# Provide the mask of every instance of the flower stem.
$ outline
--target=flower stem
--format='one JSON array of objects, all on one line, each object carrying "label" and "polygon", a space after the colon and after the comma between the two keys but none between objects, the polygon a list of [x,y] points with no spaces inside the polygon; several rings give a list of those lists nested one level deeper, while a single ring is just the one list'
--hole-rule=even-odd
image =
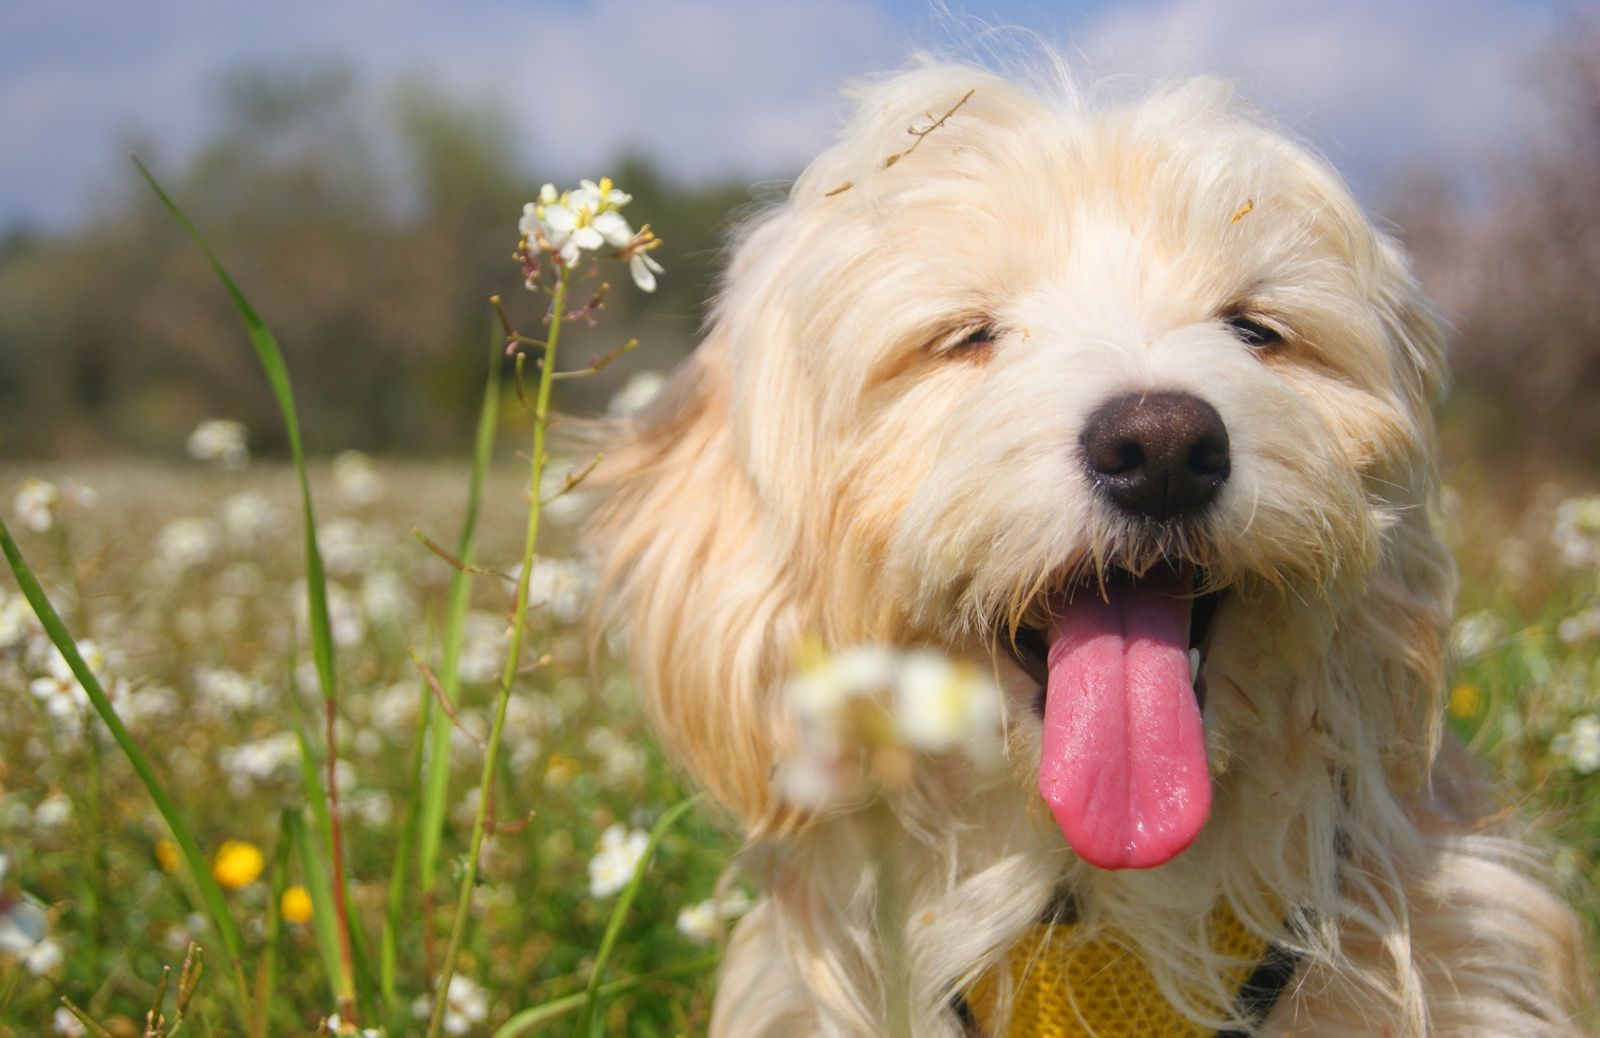
[{"label": "flower stem", "polygon": [[512,685],[520,660],[529,586],[540,526],[540,488],[545,461],[550,399],[568,283],[568,267],[560,266],[550,312],[549,332],[543,344],[543,353],[535,408],[532,455],[530,465],[529,510],[521,570],[512,611],[511,639],[500,680],[494,717],[484,755],[474,822],[449,940],[441,966],[427,1038],[438,1038],[447,1005],[448,992],[467,924],[472,891],[475,885],[491,800],[491,787]]}]

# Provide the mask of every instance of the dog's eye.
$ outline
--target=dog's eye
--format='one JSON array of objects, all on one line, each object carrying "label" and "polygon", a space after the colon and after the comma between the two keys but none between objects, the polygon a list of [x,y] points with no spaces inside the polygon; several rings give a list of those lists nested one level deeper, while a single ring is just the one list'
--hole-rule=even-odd
[{"label": "dog's eye", "polygon": [[998,335],[993,325],[985,324],[969,330],[960,338],[951,342],[947,348],[951,351],[961,351],[978,349],[992,345]]},{"label": "dog's eye", "polygon": [[1246,346],[1256,350],[1266,350],[1283,343],[1283,335],[1275,329],[1250,317],[1240,314],[1231,314],[1222,318],[1233,332]]}]

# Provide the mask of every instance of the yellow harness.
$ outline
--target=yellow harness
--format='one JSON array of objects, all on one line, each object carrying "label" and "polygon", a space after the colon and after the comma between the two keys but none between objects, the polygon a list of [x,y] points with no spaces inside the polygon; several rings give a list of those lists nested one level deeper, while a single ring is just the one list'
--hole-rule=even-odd
[{"label": "yellow harness", "polygon": [[[1111,935],[1078,942],[1070,939],[1072,924],[1039,925],[1010,952],[1003,968],[1013,993],[1008,1021],[999,1021],[1000,977],[992,971],[966,992],[966,1005],[982,1034],[1006,1038],[1242,1038],[1244,1032],[1213,1032],[1182,1017],[1159,991],[1147,967],[1135,952]],[[1240,1012],[1258,1022],[1265,1017],[1295,968],[1293,956],[1254,936],[1224,907],[1213,916],[1212,941],[1216,951],[1247,964],[1233,971],[1232,983]]]}]

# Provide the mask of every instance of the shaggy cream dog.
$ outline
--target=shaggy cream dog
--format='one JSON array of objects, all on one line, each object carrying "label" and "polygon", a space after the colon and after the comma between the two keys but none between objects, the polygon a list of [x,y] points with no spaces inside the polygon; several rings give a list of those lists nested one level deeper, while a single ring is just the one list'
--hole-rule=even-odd
[{"label": "shaggy cream dog", "polygon": [[[723,969],[711,1031],[726,1036],[1001,1035],[1028,979],[1012,953],[1042,920],[1128,949],[1175,1012],[1204,1030],[1287,1036],[1551,1036],[1580,1034],[1587,968],[1576,918],[1536,880],[1528,851],[1486,825],[1469,761],[1441,739],[1442,637],[1452,608],[1453,566],[1436,533],[1432,403],[1442,378],[1440,333],[1398,247],[1372,225],[1327,164],[1266,127],[1217,83],[1197,80],[1103,107],[1058,84],[1036,91],[970,67],[928,63],[864,88],[849,129],[739,241],[705,340],[656,404],[622,428],[599,477],[612,491],[595,527],[647,710],[676,760],[747,829],[766,900],[737,926]],[[888,810],[794,811],[776,796],[772,774],[795,740],[778,692],[806,638],[833,644],[931,645],[994,671],[1004,692],[1010,773],[997,780],[930,756]],[[1287,969],[1269,1004],[1239,1007],[1240,961],[1218,949],[1220,918],[1273,946]]]}]

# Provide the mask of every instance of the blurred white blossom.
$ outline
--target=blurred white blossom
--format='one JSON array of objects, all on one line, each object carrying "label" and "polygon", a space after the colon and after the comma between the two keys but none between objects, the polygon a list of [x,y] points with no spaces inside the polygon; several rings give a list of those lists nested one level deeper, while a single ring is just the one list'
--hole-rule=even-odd
[{"label": "blurred white blossom", "polygon": [[55,524],[55,511],[60,502],[60,492],[54,484],[35,478],[28,478],[21,486],[14,499],[14,510],[25,527],[37,534],[47,533]]},{"label": "blurred white blossom", "polygon": [[296,736],[288,731],[245,742],[235,747],[224,747],[218,754],[219,765],[226,776],[229,789],[234,796],[241,799],[250,795],[256,785],[273,781],[293,773],[299,762],[300,750]]},{"label": "blurred white blossom", "polygon": [[242,423],[229,419],[207,419],[200,422],[191,433],[187,442],[187,449],[190,456],[196,460],[214,462],[229,470],[240,470],[248,466],[249,460],[246,429]]},{"label": "blurred white blossom", "polygon": [[[489,1003],[488,994],[483,988],[466,976],[456,972],[452,977],[446,994],[443,1027],[444,1032],[451,1035],[465,1035],[488,1019]],[[427,996],[421,996],[412,1003],[413,1014],[420,1019],[427,1019],[432,1013],[432,1002]]]},{"label": "blurred white blossom", "polygon": [[709,943],[719,935],[726,921],[735,918],[749,910],[750,902],[743,894],[736,892],[719,899],[713,898],[680,909],[676,923],[679,933],[698,943]]},{"label": "blurred white blossom", "polygon": [[1573,768],[1581,774],[1588,775],[1600,770],[1600,716],[1589,714],[1577,718],[1566,732],[1556,736],[1551,745],[1552,752],[1567,759]]},{"label": "blurred white blossom", "polygon": [[585,747],[600,761],[602,781],[609,786],[630,785],[643,778],[647,761],[644,753],[638,746],[608,728],[602,726],[591,729],[585,737]]},{"label": "blurred white blossom", "polygon": [[590,893],[593,898],[606,898],[622,890],[631,880],[647,848],[649,840],[648,833],[638,829],[630,830],[620,824],[613,824],[602,833],[597,852],[589,863]]},{"label": "blurred white blossom", "polygon": [[251,490],[235,494],[226,499],[222,507],[222,522],[230,540],[243,547],[253,546],[265,540],[277,531],[282,523],[278,511],[262,493]]},{"label": "blurred white blossom", "polygon": [[[529,577],[527,601],[530,610],[543,609],[551,619],[569,625],[581,617],[592,592],[594,581],[593,571],[583,562],[573,559],[536,558]],[[521,567],[519,563],[510,574],[514,578],[520,577]]]},{"label": "blurred white blossom", "polygon": [[183,517],[168,522],[158,536],[156,553],[159,565],[168,572],[176,575],[209,562],[217,550],[220,539],[217,524],[210,520],[193,517]]},{"label": "blurred white blossom", "polygon": [[1552,539],[1562,564],[1570,568],[1592,568],[1600,565],[1600,495],[1562,500],[1557,506],[1552,532]]},{"label": "blurred white blossom", "polygon": [[87,1032],[84,1026],[71,1011],[63,1007],[59,1007],[54,1012],[52,1023],[53,1030],[66,1038],[84,1038]]},{"label": "blurred white blossom", "polygon": [[373,503],[383,496],[384,483],[370,457],[361,451],[345,450],[336,456],[332,464],[332,474],[336,490],[345,501],[355,505],[364,505]]},{"label": "blurred white blossom", "polygon": [[1450,655],[1457,663],[1471,660],[1492,648],[1506,633],[1506,622],[1490,610],[1481,610],[1458,617],[1452,627],[1448,642]]},{"label": "blurred white blossom", "polygon": [[1592,606],[1559,621],[1558,635],[1563,642],[1571,646],[1576,646],[1584,642],[1600,638],[1600,606]]},{"label": "blurred white blossom", "polygon": [[988,674],[969,662],[952,660],[930,649],[903,650],[866,644],[821,657],[800,669],[785,686],[784,701],[798,724],[798,751],[780,764],[776,780],[785,799],[802,806],[819,807],[860,794],[868,778],[892,787],[907,780],[911,754],[958,752],[983,769],[996,767],[1003,754],[1000,694]]},{"label": "blurred white blossom", "polygon": [[64,793],[56,792],[46,796],[33,810],[33,821],[36,826],[47,829],[57,828],[69,821],[72,815],[72,802]]}]

